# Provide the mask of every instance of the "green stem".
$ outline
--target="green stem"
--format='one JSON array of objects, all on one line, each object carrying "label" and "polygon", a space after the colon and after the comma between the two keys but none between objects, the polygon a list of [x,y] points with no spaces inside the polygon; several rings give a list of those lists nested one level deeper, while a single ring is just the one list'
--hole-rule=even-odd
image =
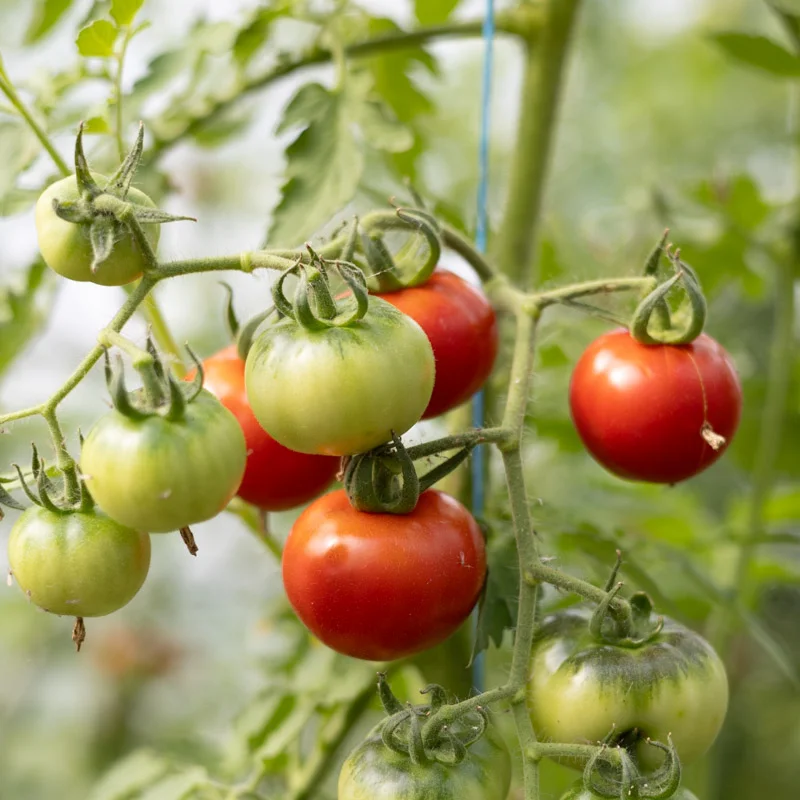
[{"label": "green stem", "polygon": [[[565,743],[537,742],[534,746],[527,749],[526,754],[531,760],[539,760],[543,758],[558,759],[571,759],[583,761],[587,761],[596,754],[600,747],[596,745],[589,745]],[[615,747],[604,747],[604,759],[613,764],[620,763],[620,750]]]},{"label": "green stem", "polygon": [[167,356],[166,360],[176,377],[182,379],[187,373],[181,352],[155,298],[154,294],[149,294],[145,299],[140,310],[149,326],[156,343],[163,354]]},{"label": "green stem", "polygon": [[64,478],[65,492],[65,499],[68,505],[74,505],[80,500],[81,494],[80,484],[77,472],[76,464],[66,448],[65,438],[62,431],[54,408],[48,408],[43,411],[42,415],[48,426],[56,455],[56,463]]},{"label": "green stem", "polygon": [[576,298],[600,294],[641,290],[647,294],[657,286],[657,279],[651,276],[634,276],[636,277],[623,278],[601,279],[574,284],[543,292],[530,294],[529,299],[542,309],[550,305],[567,302]]},{"label": "green stem", "polygon": [[123,108],[122,81],[125,57],[132,34],[131,27],[126,27],[125,32],[120,50],[116,57],[117,67],[115,76],[113,93],[115,104],[115,134],[119,158],[121,161],[125,158],[126,150],[123,134]]},{"label": "green stem", "polygon": [[0,63],[0,89],[23,118],[36,136],[58,169],[65,177],[71,175],[72,171],[58,152],[47,134],[34,118],[20,98]]},{"label": "green stem", "polygon": [[444,225],[442,229],[442,240],[445,246],[457,253],[474,269],[481,281],[486,282],[496,277],[496,272],[482,254],[478,252],[468,240],[450,226]]},{"label": "green stem", "polygon": [[[156,160],[177,144],[196,133],[209,123],[217,118],[244,97],[261,90],[286,77],[306,68],[330,62],[334,56],[332,50],[316,46],[293,60],[286,61],[252,78],[236,90],[236,94],[220,100],[201,116],[192,120],[180,131],[169,137],[155,140],[151,152],[151,157]],[[482,35],[483,20],[473,20],[423,28],[415,31],[397,31],[348,44],[344,51],[347,59],[364,58],[421,46],[433,40],[447,38],[461,38]],[[541,21],[541,14],[538,8],[524,6],[498,14],[496,24],[498,32],[524,37],[530,41],[534,40]]]},{"label": "green stem", "polygon": [[506,441],[510,435],[510,431],[503,428],[498,427],[494,428],[475,429],[444,437],[407,448],[407,453],[412,460],[423,458],[439,454],[446,451],[479,444]]},{"label": "green stem", "polygon": [[546,177],[552,143],[555,120],[569,41],[580,0],[548,0],[544,24],[539,36],[541,45],[534,49],[528,42],[525,53],[523,100],[517,134],[515,151],[510,171],[507,208],[499,235],[497,254],[502,269],[513,281],[524,285],[535,284],[534,256]]}]

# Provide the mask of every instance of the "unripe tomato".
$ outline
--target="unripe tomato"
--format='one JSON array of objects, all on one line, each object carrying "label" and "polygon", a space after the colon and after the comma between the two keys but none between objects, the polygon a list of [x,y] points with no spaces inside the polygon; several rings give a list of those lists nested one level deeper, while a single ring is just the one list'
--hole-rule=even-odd
[{"label": "unripe tomato", "polygon": [[[721,456],[736,431],[741,413],[742,396],[740,383],[729,355],[715,340],[703,333],[688,345],[642,345],[625,330],[615,330],[600,336],[584,352],[574,369],[570,389],[570,407],[578,433],[592,456],[608,470],[623,478],[661,483],[675,483],[701,472]],[[726,440],[717,451],[701,436],[704,424]]]},{"label": "unripe tomato", "polygon": [[[528,686],[529,705],[536,734],[543,740],[580,743],[601,741],[614,728],[619,737],[636,728],[643,737],[666,743],[670,734],[681,761],[687,763],[703,755],[713,743],[724,721],[728,702],[728,682],[723,664],[713,649],[702,637],[674,621],[666,620],[662,632],[640,647],[616,646],[594,640],[587,626],[592,612],[580,607],[546,617],[537,633],[532,652],[531,677]],[[655,769],[663,758],[661,752],[642,741],[638,748],[639,763],[645,769]]]},{"label": "unripe tomato", "polygon": [[470,513],[455,499],[435,489],[423,492],[414,511],[405,515],[365,513],[353,509],[344,490],[337,490],[316,500],[296,519],[283,550],[283,580],[289,600],[303,623],[324,643],[340,653],[368,660],[394,660],[428,649],[451,635],[469,615],[480,594],[486,575],[485,543],[481,531]]},{"label": "unripe tomato", "polygon": [[[602,796],[595,793],[585,788],[584,787],[583,781],[579,781],[562,796],[561,800],[605,800]],[[677,792],[670,797],[669,800],[697,800],[697,798],[690,790],[683,788],[679,788]]]},{"label": "unripe tomato", "polygon": [[[80,197],[74,174],[54,183],[40,195],[35,208],[35,221],[40,252],[47,265],[58,274],[75,281],[86,281],[105,286],[115,286],[127,284],[141,277],[146,262],[134,239],[127,230],[115,244],[111,253],[95,272],[90,271],[93,258],[88,225],[71,223],[60,218],[53,209],[53,201],[74,202]],[[156,206],[146,194],[131,186],[126,199],[130,203],[151,208]],[[153,248],[157,248],[161,227],[156,224],[144,224],[144,231]],[[92,176],[101,187],[106,184],[108,179],[92,172]]]},{"label": "unripe tomato", "polygon": [[422,285],[378,295],[412,318],[422,327],[431,343],[436,363],[435,388],[422,418],[435,417],[463,403],[482,387],[491,373],[498,350],[498,329],[494,310],[482,292],[457,275],[445,269],[439,269]]},{"label": "unripe tomato", "polygon": [[93,498],[107,514],[120,523],[153,533],[169,532],[212,518],[222,511],[237,491],[244,473],[246,454],[244,437],[236,418],[209,392],[201,390],[197,397],[186,405],[184,417],[173,420],[154,414],[141,419],[129,417],[114,409],[96,422],[83,444],[81,462],[85,481]]},{"label": "unripe tomato", "polygon": [[384,745],[379,732],[373,732],[348,756],[340,771],[337,800],[505,800],[509,792],[511,777],[511,763],[507,745],[491,724],[483,736],[468,747],[466,758],[460,764],[445,764],[437,761],[416,765],[412,764],[408,756],[392,751]]},{"label": "unripe tomato", "polygon": [[430,343],[419,325],[380,298],[370,297],[368,312],[363,318],[346,326],[309,331],[289,317],[266,329],[254,342],[247,357],[245,377],[247,397],[259,423],[281,445],[301,453],[342,456],[364,452],[390,440],[393,432],[400,436],[421,418],[430,398],[434,383],[435,363]]},{"label": "unripe tomato", "polygon": [[[235,346],[230,346],[203,362],[204,384],[237,419],[243,431],[247,448],[247,462],[243,479],[237,493],[240,497],[266,511],[281,511],[302,505],[320,494],[333,480],[340,467],[340,458],[298,453],[280,445],[259,425],[248,402],[245,390],[245,363],[239,357]],[[186,378],[193,378],[193,373]]]},{"label": "unripe tomato", "polygon": [[34,505],[26,510],[13,525],[8,544],[9,565],[16,581],[34,604],[54,614],[81,617],[104,616],[124,606],[136,595],[148,574],[151,551],[149,536],[126,527],[101,514],[94,512],[56,513]]}]

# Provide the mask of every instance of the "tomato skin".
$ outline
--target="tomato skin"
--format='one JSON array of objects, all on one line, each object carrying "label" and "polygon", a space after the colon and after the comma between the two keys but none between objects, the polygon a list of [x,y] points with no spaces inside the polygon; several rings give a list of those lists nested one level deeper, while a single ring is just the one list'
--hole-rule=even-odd
[{"label": "tomato skin", "polygon": [[[71,223],[58,217],[52,206],[54,199],[64,202],[71,202],[80,198],[74,174],[55,182],[42,193],[36,203],[35,218],[39,248],[44,260],[53,271],[71,280],[94,283],[105,286],[117,286],[127,284],[141,277],[146,261],[131,235],[127,232],[114,246],[112,253],[99,267],[96,273],[90,272],[93,256],[88,226]],[[153,209],[155,205],[149,197],[134,187],[130,187],[126,201]],[[161,226],[154,224],[144,224],[144,231],[154,250],[157,248]],[[101,175],[92,172],[93,177],[100,187],[104,186],[108,179]]]},{"label": "tomato skin", "polygon": [[81,459],[86,484],[93,498],[109,516],[123,524],[153,533],[169,532],[212,518],[222,511],[236,493],[244,473],[246,454],[244,436],[235,417],[209,392],[203,390],[187,405],[183,418],[173,421],[154,415],[141,420],[129,418],[114,409],[97,421],[84,442]]},{"label": "tomato skin", "polygon": [[[715,462],[723,453],[738,427],[742,401],[741,386],[732,361],[727,353],[715,340],[704,334],[688,345],[641,345],[626,330],[620,329],[602,335],[587,348],[576,365],[570,387],[570,409],[578,432],[590,454],[609,471],[623,478],[661,483],[675,483],[697,474]],[[725,437],[727,443],[716,451],[700,436],[704,421],[708,422],[715,433]]]},{"label": "tomato skin", "polygon": [[121,525],[104,515],[94,512],[55,513],[34,505],[25,511],[13,525],[8,544],[9,563],[16,581],[34,604],[54,614],[85,617],[104,616],[126,605],[140,589],[148,573],[151,551],[149,536]]},{"label": "tomato skin", "polygon": [[245,376],[247,397],[258,421],[275,440],[289,449],[302,453],[341,456],[364,452],[390,440],[392,430],[400,436],[419,420],[429,401],[434,383],[435,362],[429,341],[420,327],[412,320],[379,298],[369,297],[369,310],[364,318],[348,326],[308,332],[292,319],[286,319],[266,329],[255,341],[247,357]]},{"label": "tomato skin", "polygon": [[[674,621],[666,619],[662,632],[649,642],[637,648],[629,648],[597,642],[590,634],[588,624],[592,610],[576,608],[546,617],[534,641],[528,696],[534,728],[541,739],[563,742],[585,743],[602,740],[614,726],[619,736],[637,727],[643,736],[665,743],[670,733],[682,763],[687,763],[703,755],[714,741],[724,721],[728,700],[728,684],[724,666],[716,653],[702,637]],[[643,742],[637,747],[640,764],[644,769],[655,769],[663,759],[661,752]]]},{"label": "tomato skin", "polygon": [[[561,800],[603,800],[602,796],[584,788],[583,781],[579,781],[562,796]],[[697,798],[690,790],[683,788],[679,788],[677,792],[669,798],[672,800],[697,800]]]},{"label": "tomato skin", "polygon": [[337,490],[316,500],[297,519],[286,542],[282,562],[283,580],[290,603],[309,630],[329,647],[341,653],[366,660],[394,660],[428,649],[451,635],[469,615],[479,596],[487,573],[484,538],[472,515],[455,499],[434,489],[423,492],[414,511],[407,515],[361,513],[351,507],[344,490]]},{"label": "tomato skin", "polygon": [[449,765],[434,761],[421,765],[412,764],[409,757],[391,750],[384,745],[379,732],[374,731],[348,756],[340,771],[337,800],[481,800],[505,800],[509,792],[511,777],[511,762],[508,748],[494,726],[489,725],[481,738],[469,746],[467,757],[459,765]]},{"label": "tomato skin", "polygon": [[483,386],[491,373],[498,350],[498,330],[496,316],[490,303],[481,291],[454,273],[441,268],[436,270],[425,284],[378,295],[412,318],[421,326],[431,343],[436,363],[436,377],[432,396],[422,418],[435,417],[462,404]]},{"label": "tomato skin", "polygon": [[[248,402],[245,387],[245,362],[240,359],[235,346],[231,346],[203,361],[204,387],[218,398],[223,405],[236,417],[244,434],[247,450],[247,462],[244,477],[237,493],[242,499],[266,511],[282,511],[304,504],[317,496],[329,486],[339,470],[340,458],[302,454],[284,447],[277,442],[259,425]],[[190,372],[187,381],[194,376]]]}]

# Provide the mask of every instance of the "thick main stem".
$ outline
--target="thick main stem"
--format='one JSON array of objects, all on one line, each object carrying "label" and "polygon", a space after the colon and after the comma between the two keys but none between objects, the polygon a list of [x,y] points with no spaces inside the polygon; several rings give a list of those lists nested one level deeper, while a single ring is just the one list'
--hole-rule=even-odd
[{"label": "thick main stem", "polygon": [[502,269],[516,284],[535,285],[534,254],[540,222],[542,203],[555,126],[555,121],[569,41],[580,0],[547,0],[545,21],[539,37],[540,45],[533,49],[528,42],[525,51],[523,99],[509,184],[507,204],[496,252]]}]

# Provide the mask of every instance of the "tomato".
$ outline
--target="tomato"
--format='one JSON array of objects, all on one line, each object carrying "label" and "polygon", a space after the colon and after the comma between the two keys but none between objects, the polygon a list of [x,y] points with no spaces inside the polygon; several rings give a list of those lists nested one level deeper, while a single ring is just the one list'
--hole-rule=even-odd
[{"label": "tomato", "polygon": [[[570,407],[578,433],[592,456],[610,471],[623,478],[663,483],[674,483],[690,477],[705,469],[720,457],[737,429],[742,405],[741,387],[733,363],[724,349],[712,338],[702,335],[688,345],[643,345],[635,341],[626,330],[615,330],[597,338],[580,358],[573,373],[570,390]],[[727,441],[718,449],[713,449],[702,436],[704,423]]]},{"label": "tomato", "polygon": [[429,401],[434,383],[435,362],[429,341],[420,327],[412,320],[381,299],[370,297],[368,313],[361,319],[346,326],[309,331],[289,317],[266,329],[254,342],[247,357],[245,377],[247,397],[259,423],[278,442],[288,448],[302,453],[343,456],[364,452],[390,440],[393,431],[400,436],[419,420]]},{"label": "tomato", "polygon": [[[583,781],[579,781],[569,790],[562,796],[561,800],[603,800],[602,796],[584,788]],[[681,787],[676,793],[671,796],[670,800],[697,800],[697,798],[690,790]]]},{"label": "tomato", "polygon": [[[534,644],[528,696],[534,727],[540,739],[562,742],[587,743],[601,740],[614,728],[620,737],[636,728],[643,737],[666,743],[670,732],[681,761],[688,762],[704,754],[712,744],[722,725],[728,704],[728,685],[724,666],[714,650],[702,637],[674,621],[666,620],[663,630],[648,642],[638,647],[616,646],[596,641],[589,632],[590,609],[577,608],[546,617],[538,632]],[[645,769],[656,767],[663,758],[661,752],[641,741],[638,747],[639,763]]]},{"label": "tomato", "polygon": [[97,512],[56,513],[34,505],[25,511],[13,525],[8,544],[9,565],[16,581],[34,604],[54,614],[81,617],[103,616],[123,607],[136,595],[148,574],[151,552],[149,536],[126,527]]},{"label": "tomato", "polygon": [[506,743],[491,724],[483,736],[468,747],[466,758],[460,764],[446,764],[435,760],[415,766],[407,755],[395,752],[384,745],[379,731],[374,731],[348,756],[340,771],[337,800],[505,800],[509,792],[511,777],[511,762]]},{"label": "tomato", "polygon": [[130,418],[115,409],[102,417],[89,432],[82,449],[81,465],[87,487],[95,500],[106,513],[120,523],[153,533],[169,532],[212,518],[224,509],[239,487],[245,469],[246,451],[244,437],[235,417],[209,392],[201,390],[197,397],[186,405],[184,416],[174,421],[156,414],[141,418]]},{"label": "tomato", "polygon": [[266,511],[281,511],[301,505],[316,497],[332,482],[340,467],[340,458],[302,454],[284,447],[274,440],[258,423],[250,407],[245,391],[245,364],[238,356],[234,345],[203,361],[204,387],[212,393],[234,414],[243,431],[247,448],[247,462],[244,477],[238,491],[240,497]]},{"label": "tomato", "polygon": [[[53,200],[72,203],[80,198],[74,174],[54,183],[40,195],[36,204],[35,219],[39,248],[46,264],[58,274],[76,281],[86,281],[105,286],[116,286],[126,284],[140,277],[146,262],[130,233],[126,231],[116,243],[110,255],[93,274],[91,268],[93,253],[89,237],[89,226],[69,222],[60,218],[53,209]],[[156,206],[147,195],[132,186],[125,199],[133,204],[152,208]],[[153,249],[157,247],[161,227],[156,224],[145,224],[144,229]],[[93,177],[100,187],[104,186],[108,179],[92,172]]]},{"label": "tomato", "polygon": [[424,285],[378,295],[415,320],[422,327],[431,343],[436,363],[435,388],[422,418],[435,417],[463,403],[479,390],[491,373],[498,350],[498,331],[496,318],[493,308],[481,291],[450,271],[439,268]]},{"label": "tomato", "polygon": [[283,554],[283,578],[288,598],[301,620],[322,641],[337,652],[368,660],[393,660],[428,649],[451,635],[469,615],[479,596],[486,576],[485,544],[481,531],[470,513],[455,499],[435,489],[423,492],[414,511],[406,515],[362,513],[352,508],[343,489],[318,498],[297,519],[286,542]]}]

